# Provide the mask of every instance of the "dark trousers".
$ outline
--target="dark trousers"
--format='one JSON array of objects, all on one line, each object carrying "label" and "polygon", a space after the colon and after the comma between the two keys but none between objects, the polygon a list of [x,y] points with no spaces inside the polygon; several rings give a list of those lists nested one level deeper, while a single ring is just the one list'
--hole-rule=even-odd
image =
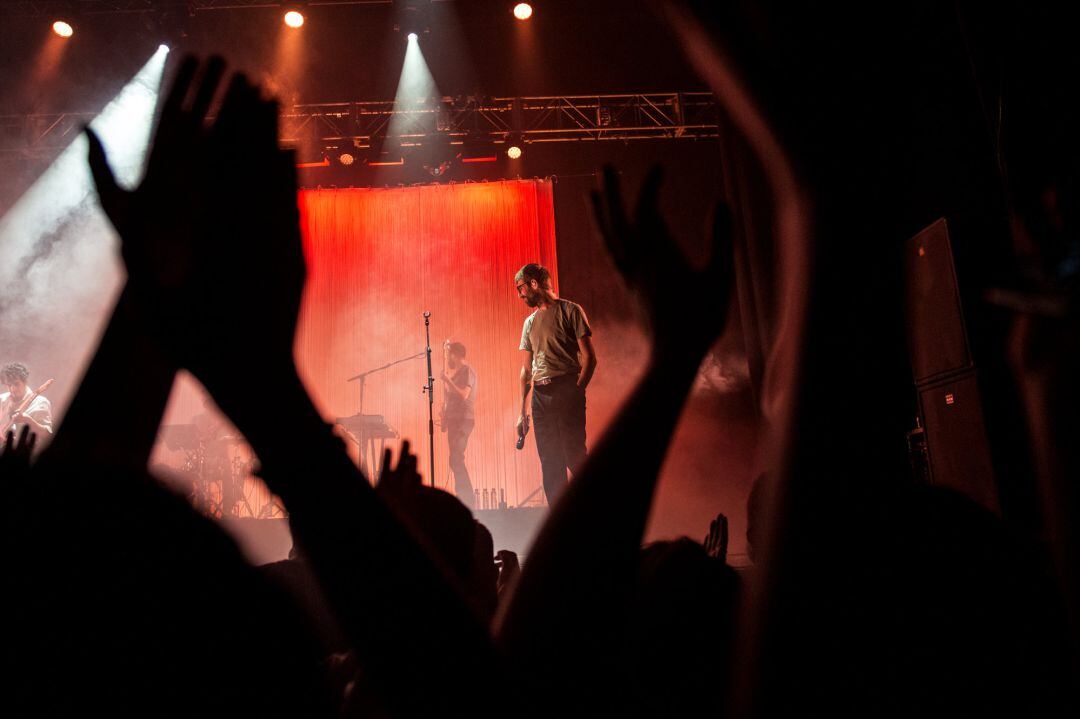
[{"label": "dark trousers", "polygon": [[585,392],[577,387],[577,375],[564,375],[545,385],[533,385],[532,409],[535,438],[542,467],[544,489],[549,505],[553,504],[567,482],[567,471],[576,472],[586,459],[586,403]]},{"label": "dark trousers", "polygon": [[468,439],[474,427],[474,421],[463,419],[444,420],[447,434],[449,461],[449,465],[454,477],[455,485],[455,493],[458,499],[470,509],[475,508],[475,496],[465,463],[465,455]]}]

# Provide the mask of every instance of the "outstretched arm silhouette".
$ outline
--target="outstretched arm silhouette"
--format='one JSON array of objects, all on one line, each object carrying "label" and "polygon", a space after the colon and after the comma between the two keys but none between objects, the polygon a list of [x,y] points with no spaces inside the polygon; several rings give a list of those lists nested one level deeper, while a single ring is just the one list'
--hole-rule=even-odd
[{"label": "outstretched arm silhouette", "polygon": [[[184,60],[165,102],[144,182],[130,193],[117,185],[96,136],[89,131],[91,166],[103,207],[123,237],[122,248],[139,327],[176,366],[191,370],[251,443],[260,460],[262,477],[289,509],[294,538],[303,548],[368,676],[396,716],[410,716],[464,708],[465,671],[499,672],[489,638],[445,574],[395,518],[351,461],[313,404],[297,373],[292,350],[305,278],[293,157],[277,147],[277,107],[241,74],[233,76],[213,121],[206,115],[224,74],[224,62],[215,58],[201,66],[190,58]],[[417,660],[421,657],[435,668],[426,682],[416,682]]]},{"label": "outstretched arm silhouette", "polygon": [[692,266],[670,236],[658,205],[661,171],[655,168],[647,177],[633,216],[627,216],[617,175],[610,166],[604,170],[602,191],[593,194],[596,217],[616,267],[636,297],[651,335],[650,359],[646,372],[610,427],[593,449],[584,468],[555,505],[531,551],[517,588],[498,625],[498,639],[505,650],[562,691],[578,696],[609,697],[613,686],[593,685],[606,670],[613,673],[623,620],[636,574],[638,554],[661,465],[682,408],[703,357],[725,327],[732,281],[730,216],[725,205],[717,205],[713,227],[711,260],[702,270]]}]

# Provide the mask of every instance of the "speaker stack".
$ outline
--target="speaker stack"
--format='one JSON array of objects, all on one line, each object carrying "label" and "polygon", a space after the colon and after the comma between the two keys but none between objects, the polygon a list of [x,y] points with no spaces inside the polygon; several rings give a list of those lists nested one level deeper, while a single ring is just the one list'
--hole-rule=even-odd
[{"label": "speaker stack", "polygon": [[918,397],[919,424],[922,432],[913,432],[917,472],[933,483],[960,491],[994,512],[999,508],[989,445],[985,428],[975,365],[970,353],[959,295],[947,223],[942,217],[906,242],[904,250],[905,272],[905,306],[909,353]]}]

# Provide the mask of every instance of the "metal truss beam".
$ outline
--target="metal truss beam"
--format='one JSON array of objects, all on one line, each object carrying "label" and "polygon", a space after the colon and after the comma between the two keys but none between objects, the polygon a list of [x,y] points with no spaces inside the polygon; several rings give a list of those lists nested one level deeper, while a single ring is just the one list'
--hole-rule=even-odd
[{"label": "metal truss beam", "polygon": [[[697,138],[717,137],[719,113],[710,93],[646,93],[631,94],[489,98],[466,97],[437,99],[403,108],[392,101],[311,104],[296,105],[282,112],[280,130],[282,143],[310,147],[351,145],[357,148],[443,144],[501,145],[513,139],[528,143]],[[24,115],[0,115],[0,154],[46,155],[66,146],[92,116],[92,112]]]},{"label": "metal truss beam", "polygon": [[[282,139],[286,142],[321,141],[325,143],[351,142],[358,147],[368,147],[374,142],[397,141],[404,145],[422,144],[435,138],[452,142],[489,142],[499,144],[518,138],[527,143],[583,141],[665,139],[717,137],[719,113],[710,93],[648,93],[630,94],[527,97],[513,98],[445,98],[410,107],[398,107],[391,101],[296,105],[282,116]],[[395,133],[389,134],[390,119],[396,116]]]},{"label": "metal truss beam", "polygon": [[0,154],[6,155],[17,154],[31,157],[52,155],[69,144],[74,137],[78,135],[84,125],[92,120],[96,113],[85,113],[69,112],[67,113],[19,115],[0,115]]}]

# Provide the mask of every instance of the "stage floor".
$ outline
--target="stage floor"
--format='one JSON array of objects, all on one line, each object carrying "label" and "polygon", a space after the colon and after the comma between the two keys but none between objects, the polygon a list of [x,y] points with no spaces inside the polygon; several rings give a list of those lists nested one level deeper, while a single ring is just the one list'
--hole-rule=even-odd
[{"label": "stage floor", "polygon": [[[259,565],[286,559],[292,544],[292,540],[287,518],[262,519],[227,517],[218,520],[230,535],[234,537],[247,557],[254,564]],[[496,551],[503,549],[514,551],[523,559],[547,512],[547,507],[527,507],[510,509],[482,510],[476,513],[476,518],[492,532]]]}]

